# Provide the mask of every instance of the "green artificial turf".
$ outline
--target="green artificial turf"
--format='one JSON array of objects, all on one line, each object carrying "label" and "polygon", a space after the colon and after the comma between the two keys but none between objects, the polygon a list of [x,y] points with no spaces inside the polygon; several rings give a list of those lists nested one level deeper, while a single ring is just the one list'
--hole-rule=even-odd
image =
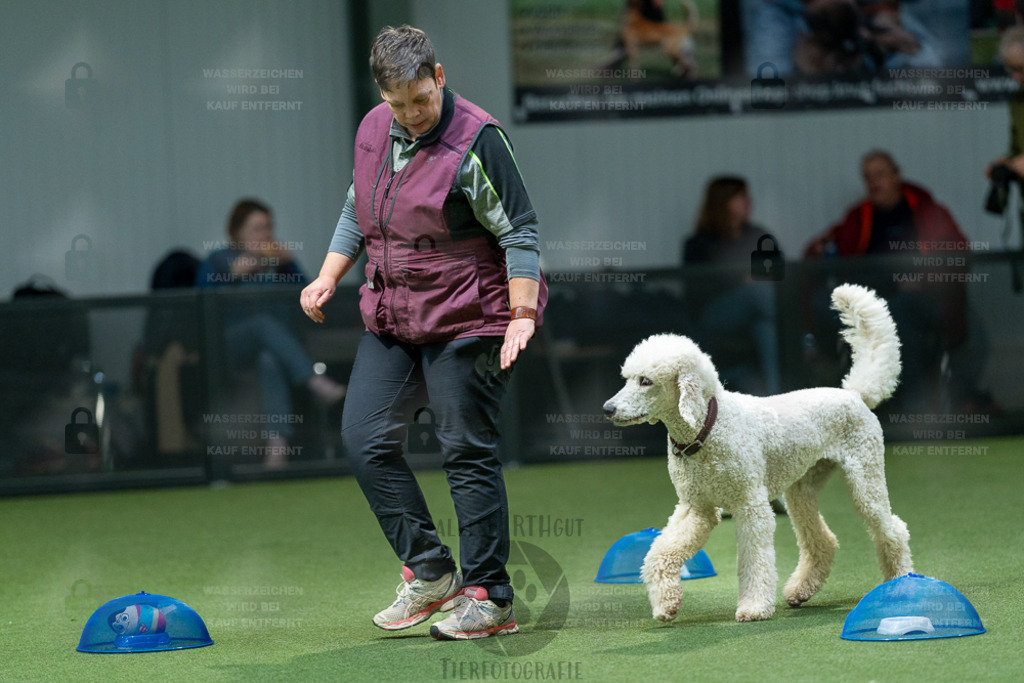
[{"label": "green artificial turf", "polygon": [[[1024,514],[1020,505],[1021,438],[958,443],[978,450],[961,453],[930,452],[928,443],[888,448],[887,471],[893,508],[909,524],[916,571],[952,583],[972,601],[989,632],[979,636],[910,642],[852,642],[839,639],[844,618],[864,594],[881,582],[873,547],[837,476],[822,495],[822,511],[841,544],[829,582],[804,608],[790,609],[780,597],[774,619],[760,623],[736,624],[736,545],[733,521],[723,521],[705,547],[718,572],[716,577],[685,582],[683,608],[674,623],[652,621],[643,585],[600,585],[592,582],[605,550],[621,535],[664,523],[676,502],[662,458],[527,467],[506,472],[518,561],[512,569],[522,634],[478,642],[433,642],[425,625],[391,635],[372,626],[370,617],[393,600],[400,569],[353,479],[343,479],[8,499],[0,504],[0,680],[348,680],[361,681],[480,680],[695,681],[915,681],[1020,680],[1020,650],[1024,631],[1022,561]],[[172,596],[190,605],[205,619],[215,645],[173,652],[103,655],[75,652],[85,616],[103,601],[142,590]],[[456,544],[457,526],[442,472],[418,475],[444,538]],[[796,564],[796,545],[788,520],[780,516],[775,538],[781,586]],[[566,585],[570,596],[564,623],[555,629],[561,609]]]}]

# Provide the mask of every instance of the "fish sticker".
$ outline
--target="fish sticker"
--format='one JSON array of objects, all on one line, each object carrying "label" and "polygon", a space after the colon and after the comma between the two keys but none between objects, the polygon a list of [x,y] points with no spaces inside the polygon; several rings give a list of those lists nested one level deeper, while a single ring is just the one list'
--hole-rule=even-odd
[{"label": "fish sticker", "polygon": [[166,620],[165,613],[152,605],[140,604],[128,605],[123,611],[108,616],[108,622],[113,631],[119,636],[128,636],[164,633],[166,626]]}]

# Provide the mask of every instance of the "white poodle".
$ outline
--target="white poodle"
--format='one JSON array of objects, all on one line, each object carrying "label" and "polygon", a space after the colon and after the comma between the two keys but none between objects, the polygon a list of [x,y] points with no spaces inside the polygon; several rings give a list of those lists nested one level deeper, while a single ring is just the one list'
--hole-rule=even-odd
[{"label": "white poodle", "polygon": [[783,493],[800,549],[798,566],[784,587],[784,598],[794,607],[812,598],[827,579],[838,543],[818,511],[819,493],[837,467],[841,470],[853,502],[873,538],[886,581],[913,571],[906,524],[891,512],[884,472],[884,446],[881,425],[871,409],[894,392],[900,371],[899,338],[885,302],[867,288],[846,284],[833,290],[832,302],[845,326],[842,334],[852,348],[853,365],[840,388],[812,388],[764,398],[725,391],[710,358],[688,337],[656,334],[637,345],[621,367],[626,386],[604,405],[605,416],[618,426],[660,421],[668,428],[668,470],[680,500],[661,535],[656,538],[641,569],[656,620],[668,621],[676,617],[681,601],[680,568],[703,546],[720,519],[720,507],[732,510],[736,524],[739,580],[738,622],[770,619],[775,609],[777,576],[773,540],[775,518],[769,502]]}]

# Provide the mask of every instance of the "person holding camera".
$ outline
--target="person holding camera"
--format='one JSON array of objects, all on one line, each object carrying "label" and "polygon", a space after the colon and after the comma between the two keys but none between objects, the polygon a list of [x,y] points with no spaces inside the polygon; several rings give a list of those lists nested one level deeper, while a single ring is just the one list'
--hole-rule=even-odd
[{"label": "person holding camera", "polygon": [[[1004,183],[1024,177],[1024,93],[1019,92],[1010,101],[1011,132],[1009,154],[1000,157],[988,165],[984,174],[998,184]],[[1006,30],[1002,35],[999,46],[999,56],[1008,74],[1019,86],[1024,87],[1024,26],[1015,26]]]},{"label": "person holding camera", "polygon": [[[1011,182],[1020,182],[1024,175],[1024,93],[1019,92],[1010,100],[1010,149],[1008,154],[1000,157],[988,165],[984,173],[992,183],[984,206],[989,213],[1004,215],[1009,200]],[[1014,26],[1004,31],[999,46],[999,56],[1008,74],[1020,86],[1024,87],[1024,26]],[[1020,277],[1015,271],[1015,287],[1019,287]]]}]

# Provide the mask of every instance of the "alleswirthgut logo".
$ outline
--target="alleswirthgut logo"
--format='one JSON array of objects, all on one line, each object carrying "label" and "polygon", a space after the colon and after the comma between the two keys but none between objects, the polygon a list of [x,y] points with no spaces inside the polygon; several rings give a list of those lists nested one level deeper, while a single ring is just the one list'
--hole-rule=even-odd
[{"label": "alleswirthgut logo", "polygon": [[565,624],[570,605],[570,593],[568,581],[560,565],[544,550],[526,541],[512,541],[507,567],[515,594],[513,606],[517,624],[520,629],[520,634],[479,639],[475,641],[480,647],[500,656],[518,656],[531,654],[545,647]]}]

